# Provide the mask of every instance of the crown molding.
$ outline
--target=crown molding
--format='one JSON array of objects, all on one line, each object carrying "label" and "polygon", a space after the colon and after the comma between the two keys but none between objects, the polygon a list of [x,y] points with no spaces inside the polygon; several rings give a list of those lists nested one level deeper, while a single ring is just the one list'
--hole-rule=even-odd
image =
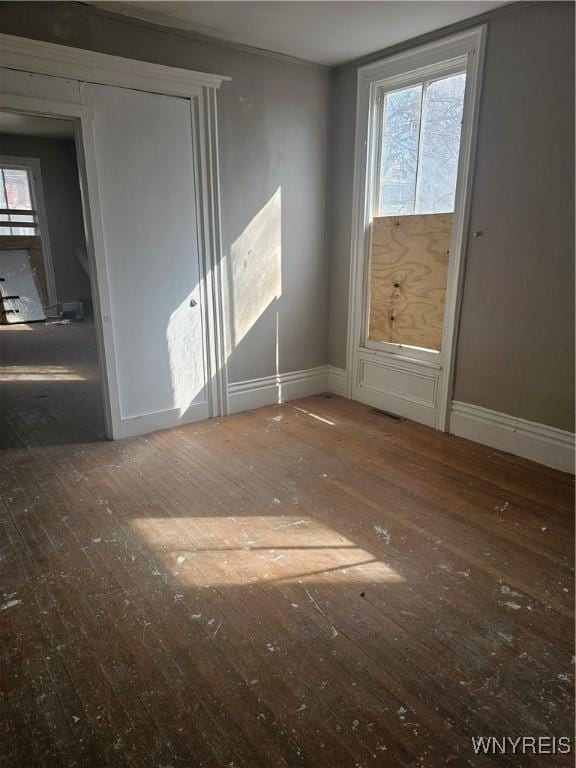
[{"label": "crown molding", "polygon": [[84,81],[157,92],[170,95],[185,96],[196,95],[201,88],[218,88],[230,77],[161,65],[29,38],[0,33],[0,67]]},{"label": "crown molding", "polygon": [[167,34],[193,41],[202,44],[237,51],[248,54],[262,56],[297,65],[328,72],[332,68],[328,65],[277,51],[232,41],[215,36],[209,35],[191,28],[185,29],[169,24],[170,19],[158,17],[154,20],[145,19],[134,15],[125,14],[117,10],[109,10],[98,3],[91,0],[80,2],[73,0],[69,3],[81,8],[91,15],[110,19],[117,22],[135,26],[139,26],[158,33]]}]

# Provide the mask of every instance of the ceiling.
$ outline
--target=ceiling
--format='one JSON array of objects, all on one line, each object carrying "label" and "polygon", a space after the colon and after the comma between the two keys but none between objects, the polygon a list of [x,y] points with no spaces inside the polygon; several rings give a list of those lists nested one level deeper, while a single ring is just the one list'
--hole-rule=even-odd
[{"label": "ceiling", "polygon": [[0,115],[0,132],[5,133],[38,137],[72,139],[74,136],[74,127],[71,121],[53,118],[38,117],[31,115],[1,112]]},{"label": "ceiling", "polygon": [[488,0],[431,0],[373,1],[321,0],[302,2],[260,0],[255,2],[219,0],[200,2],[193,0],[187,2],[136,0],[117,2],[113,0],[93,0],[93,4],[101,8],[177,29],[197,32],[231,42],[256,47],[331,66],[343,63],[507,4]]}]

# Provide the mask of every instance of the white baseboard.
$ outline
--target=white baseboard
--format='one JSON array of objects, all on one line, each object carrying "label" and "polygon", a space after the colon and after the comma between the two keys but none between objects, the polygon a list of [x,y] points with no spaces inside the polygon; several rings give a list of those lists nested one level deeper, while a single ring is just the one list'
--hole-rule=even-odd
[{"label": "white baseboard", "polygon": [[207,419],[209,415],[207,402],[193,404],[183,412],[177,408],[154,412],[128,417],[123,417],[118,428],[114,431],[113,438],[118,439],[132,437],[188,424]]},{"label": "white baseboard", "polygon": [[302,371],[297,371],[256,379],[228,384],[228,401],[230,414],[288,401],[294,399],[323,393],[328,391],[328,366],[322,366]]},{"label": "white baseboard", "polygon": [[328,392],[345,397],[347,397],[347,383],[346,370],[332,366],[328,366]]},{"label": "white baseboard", "polygon": [[450,432],[454,434],[536,462],[566,472],[574,473],[575,452],[574,447],[575,434],[537,423],[532,422],[484,408],[460,402],[453,401],[450,420]]}]

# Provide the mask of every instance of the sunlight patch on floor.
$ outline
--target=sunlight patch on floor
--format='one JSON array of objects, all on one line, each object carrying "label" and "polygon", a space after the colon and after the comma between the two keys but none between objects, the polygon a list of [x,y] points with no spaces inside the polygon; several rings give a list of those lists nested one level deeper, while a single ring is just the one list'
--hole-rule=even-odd
[{"label": "sunlight patch on floor", "polygon": [[394,570],[365,549],[361,548],[331,528],[310,517],[284,516],[264,516],[144,518],[131,520],[134,528],[165,566],[184,586],[197,587],[220,585],[247,585],[256,583],[293,582],[314,583],[348,583],[352,582],[389,583],[403,582],[403,578]]},{"label": "sunlight patch on floor", "polygon": [[335,422],[320,416],[319,415],[306,410],[302,408],[297,406],[293,406],[294,409],[317,420],[327,424],[331,426],[335,426]]},{"label": "sunlight patch on floor", "polygon": [[0,366],[0,381],[85,381],[89,379],[86,375],[77,373],[74,369],[67,366],[49,365],[14,365],[10,366]]}]

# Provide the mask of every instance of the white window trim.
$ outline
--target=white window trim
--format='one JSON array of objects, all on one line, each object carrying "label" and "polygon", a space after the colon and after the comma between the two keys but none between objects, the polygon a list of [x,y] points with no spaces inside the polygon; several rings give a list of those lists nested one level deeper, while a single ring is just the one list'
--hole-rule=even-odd
[{"label": "white window trim", "polygon": [[[467,56],[463,55],[451,60],[438,62],[431,65],[378,81],[370,83],[370,128],[374,135],[373,153],[369,158],[367,189],[368,198],[366,203],[370,208],[368,215],[369,222],[373,219],[379,197],[381,165],[383,111],[380,106],[385,94],[414,85],[434,80],[435,76],[441,78],[465,72],[467,67]],[[407,355],[416,360],[430,363],[434,368],[441,369],[441,358],[439,350],[432,350],[389,342],[369,340],[370,280],[365,278],[362,305],[363,336],[361,343],[364,348],[377,352],[385,352],[391,355],[406,357]],[[367,276],[371,275],[372,229],[365,259]],[[398,217],[407,214],[393,214]]]},{"label": "white window trim", "polygon": [[51,246],[45,202],[40,159],[34,158],[1,155],[0,160],[0,166],[18,169],[24,169],[28,171],[31,184],[32,207],[36,210],[37,222],[37,234],[41,241],[41,248],[45,274],[49,305],[54,305],[57,301]]},{"label": "white window trim", "polygon": [[[452,389],[458,316],[462,289],[465,246],[469,227],[472,174],[474,160],[486,32],[486,26],[481,26],[368,65],[359,69],[358,76],[350,274],[349,282],[350,290],[347,343],[347,375],[346,390],[348,397],[352,397],[361,355],[406,360],[407,354],[414,360],[439,370],[435,427],[443,431],[448,429]],[[368,263],[370,248],[369,235],[373,204],[373,174],[367,171],[375,167],[374,158],[375,101],[378,88],[384,84],[401,86],[429,77],[435,67],[445,71],[447,62],[458,59],[467,61],[466,67],[467,77],[451,249],[451,260],[447,283],[442,348],[441,354],[392,344],[385,349],[365,343],[365,300],[369,274]]]}]

